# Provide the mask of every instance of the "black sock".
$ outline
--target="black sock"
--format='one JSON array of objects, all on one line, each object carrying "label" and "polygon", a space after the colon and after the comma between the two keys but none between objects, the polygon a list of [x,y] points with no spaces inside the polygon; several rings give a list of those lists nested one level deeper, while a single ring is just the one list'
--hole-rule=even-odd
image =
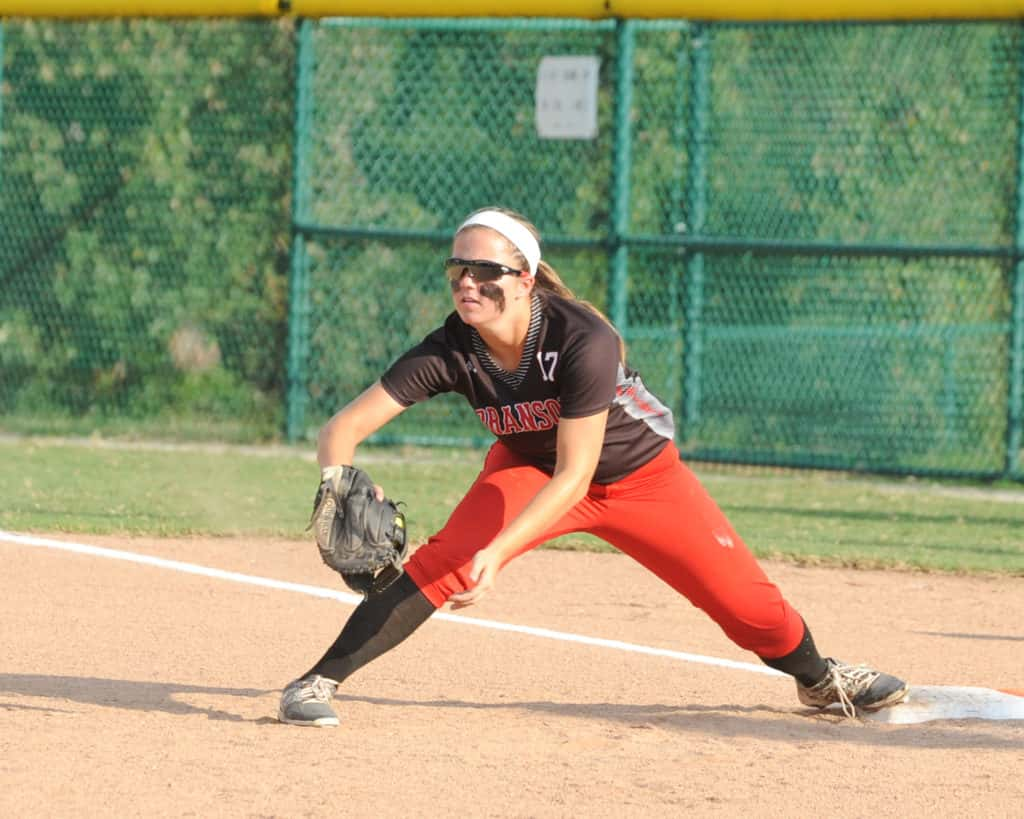
[{"label": "black sock", "polygon": [[319,674],[340,683],[364,665],[397,645],[410,635],[435,612],[435,607],[423,594],[407,574],[403,575],[387,588],[366,598],[354,611],[337,639],[313,668],[306,674]]},{"label": "black sock", "polygon": [[804,622],[804,632],[802,640],[793,651],[779,658],[761,658],[766,665],[795,677],[800,684],[806,687],[812,686],[823,679],[827,672],[827,665],[824,658],[819,654],[807,625]]}]

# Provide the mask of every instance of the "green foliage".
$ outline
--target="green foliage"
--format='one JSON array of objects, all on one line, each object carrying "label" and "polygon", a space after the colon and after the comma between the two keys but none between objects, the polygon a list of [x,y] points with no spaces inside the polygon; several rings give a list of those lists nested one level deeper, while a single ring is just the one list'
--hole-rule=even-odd
[{"label": "green foliage", "polygon": [[[561,28],[510,21],[505,29],[459,26],[448,30],[428,23],[400,28],[345,27],[326,23],[314,29],[315,79],[309,179],[312,219],[326,225],[450,231],[468,212],[492,203],[521,210],[547,233],[601,236],[608,225],[613,103],[611,92],[612,41],[605,32],[581,21],[578,26]],[[534,93],[538,59],[549,54],[597,54],[605,72],[599,107],[599,137],[594,141],[538,139],[534,122]],[[351,89],[361,89],[353,101]]]},{"label": "green foliage", "polygon": [[6,25],[0,218],[5,239],[0,248],[0,360],[6,365],[0,381],[3,411],[18,413],[52,412],[146,415],[185,411],[215,419],[246,411],[255,425],[274,414],[282,392],[291,150],[293,46],[290,23],[208,22],[202,25],[137,20],[93,22],[22,21]]},{"label": "green foliage", "polygon": [[711,201],[709,230],[716,233],[811,240],[1008,244],[1012,239],[1012,206],[1015,181],[1019,31],[1000,25],[926,25],[721,27],[713,36]]}]

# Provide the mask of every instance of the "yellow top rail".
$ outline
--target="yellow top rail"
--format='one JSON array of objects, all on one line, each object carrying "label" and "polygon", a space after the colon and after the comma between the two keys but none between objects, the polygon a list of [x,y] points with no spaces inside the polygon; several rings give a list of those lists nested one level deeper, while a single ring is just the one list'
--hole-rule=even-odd
[{"label": "yellow top rail", "polygon": [[509,16],[587,18],[650,18],[657,19],[799,21],[836,20],[961,19],[1008,19],[1024,17],[1024,0],[516,0],[512,2],[469,0],[315,0],[292,0],[292,14],[308,17],[344,16],[447,17],[494,17]]},{"label": "yellow top rail", "polygon": [[1024,19],[1024,0],[512,0],[357,0],[157,0],[0,0],[0,16],[73,18],[96,17],[229,17],[290,15],[304,17],[494,17],[627,18],[776,21],[974,19]]},{"label": "yellow top rail", "polygon": [[136,17],[217,17],[275,16],[281,13],[278,0],[164,0],[0,0],[0,16],[36,18]]}]

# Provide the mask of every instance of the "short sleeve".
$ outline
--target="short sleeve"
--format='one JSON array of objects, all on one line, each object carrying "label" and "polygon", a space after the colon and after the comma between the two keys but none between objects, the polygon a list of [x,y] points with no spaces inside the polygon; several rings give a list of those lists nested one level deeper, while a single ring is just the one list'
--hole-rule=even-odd
[{"label": "short sleeve", "polygon": [[609,408],[615,397],[620,358],[619,339],[614,330],[595,316],[596,323],[588,333],[576,335],[563,351],[563,360],[560,364],[560,392],[561,418],[577,418],[590,416]]},{"label": "short sleeve", "polygon": [[381,376],[380,383],[387,393],[405,408],[442,393],[453,391],[456,381],[449,348],[443,341],[443,330],[438,330],[428,336],[419,344],[407,351]]}]

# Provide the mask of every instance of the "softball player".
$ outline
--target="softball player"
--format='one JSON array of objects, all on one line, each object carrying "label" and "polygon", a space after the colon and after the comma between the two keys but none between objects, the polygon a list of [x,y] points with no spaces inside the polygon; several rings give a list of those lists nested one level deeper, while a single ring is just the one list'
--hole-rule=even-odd
[{"label": "softball player", "polygon": [[907,696],[907,684],[893,676],[821,656],[804,621],[768,578],[722,512],[680,458],[674,440],[672,414],[626,363],[621,339],[603,314],[573,297],[552,267],[542,260],[536,229],[515,212],[493,208],[473,213],[457,230],[445,268],[455,308],[443,325],[397,360],[378,381],[334,416],[320,432],[317,457],[322,468],[352,464],[357,444],[410,406],[444,392],[460,392],[497,439],[486,455],[482,471],[443,527],[412,555],[400,580],[359,604],[332,646],[308,672],[284,688],[279,713],[280,721],[302,725],[338,725],[330,703],[339,684],[362,666],[405,639],[447,601],[456,609],[472,605],[492,589],[501,566],[545,541],[572,532],[592,532],[632,557],[709,615],[734,643],[756,654],[767,665],[794,676],[800,702],[820,708],[838,702],[848,715],[892,705]]}]

